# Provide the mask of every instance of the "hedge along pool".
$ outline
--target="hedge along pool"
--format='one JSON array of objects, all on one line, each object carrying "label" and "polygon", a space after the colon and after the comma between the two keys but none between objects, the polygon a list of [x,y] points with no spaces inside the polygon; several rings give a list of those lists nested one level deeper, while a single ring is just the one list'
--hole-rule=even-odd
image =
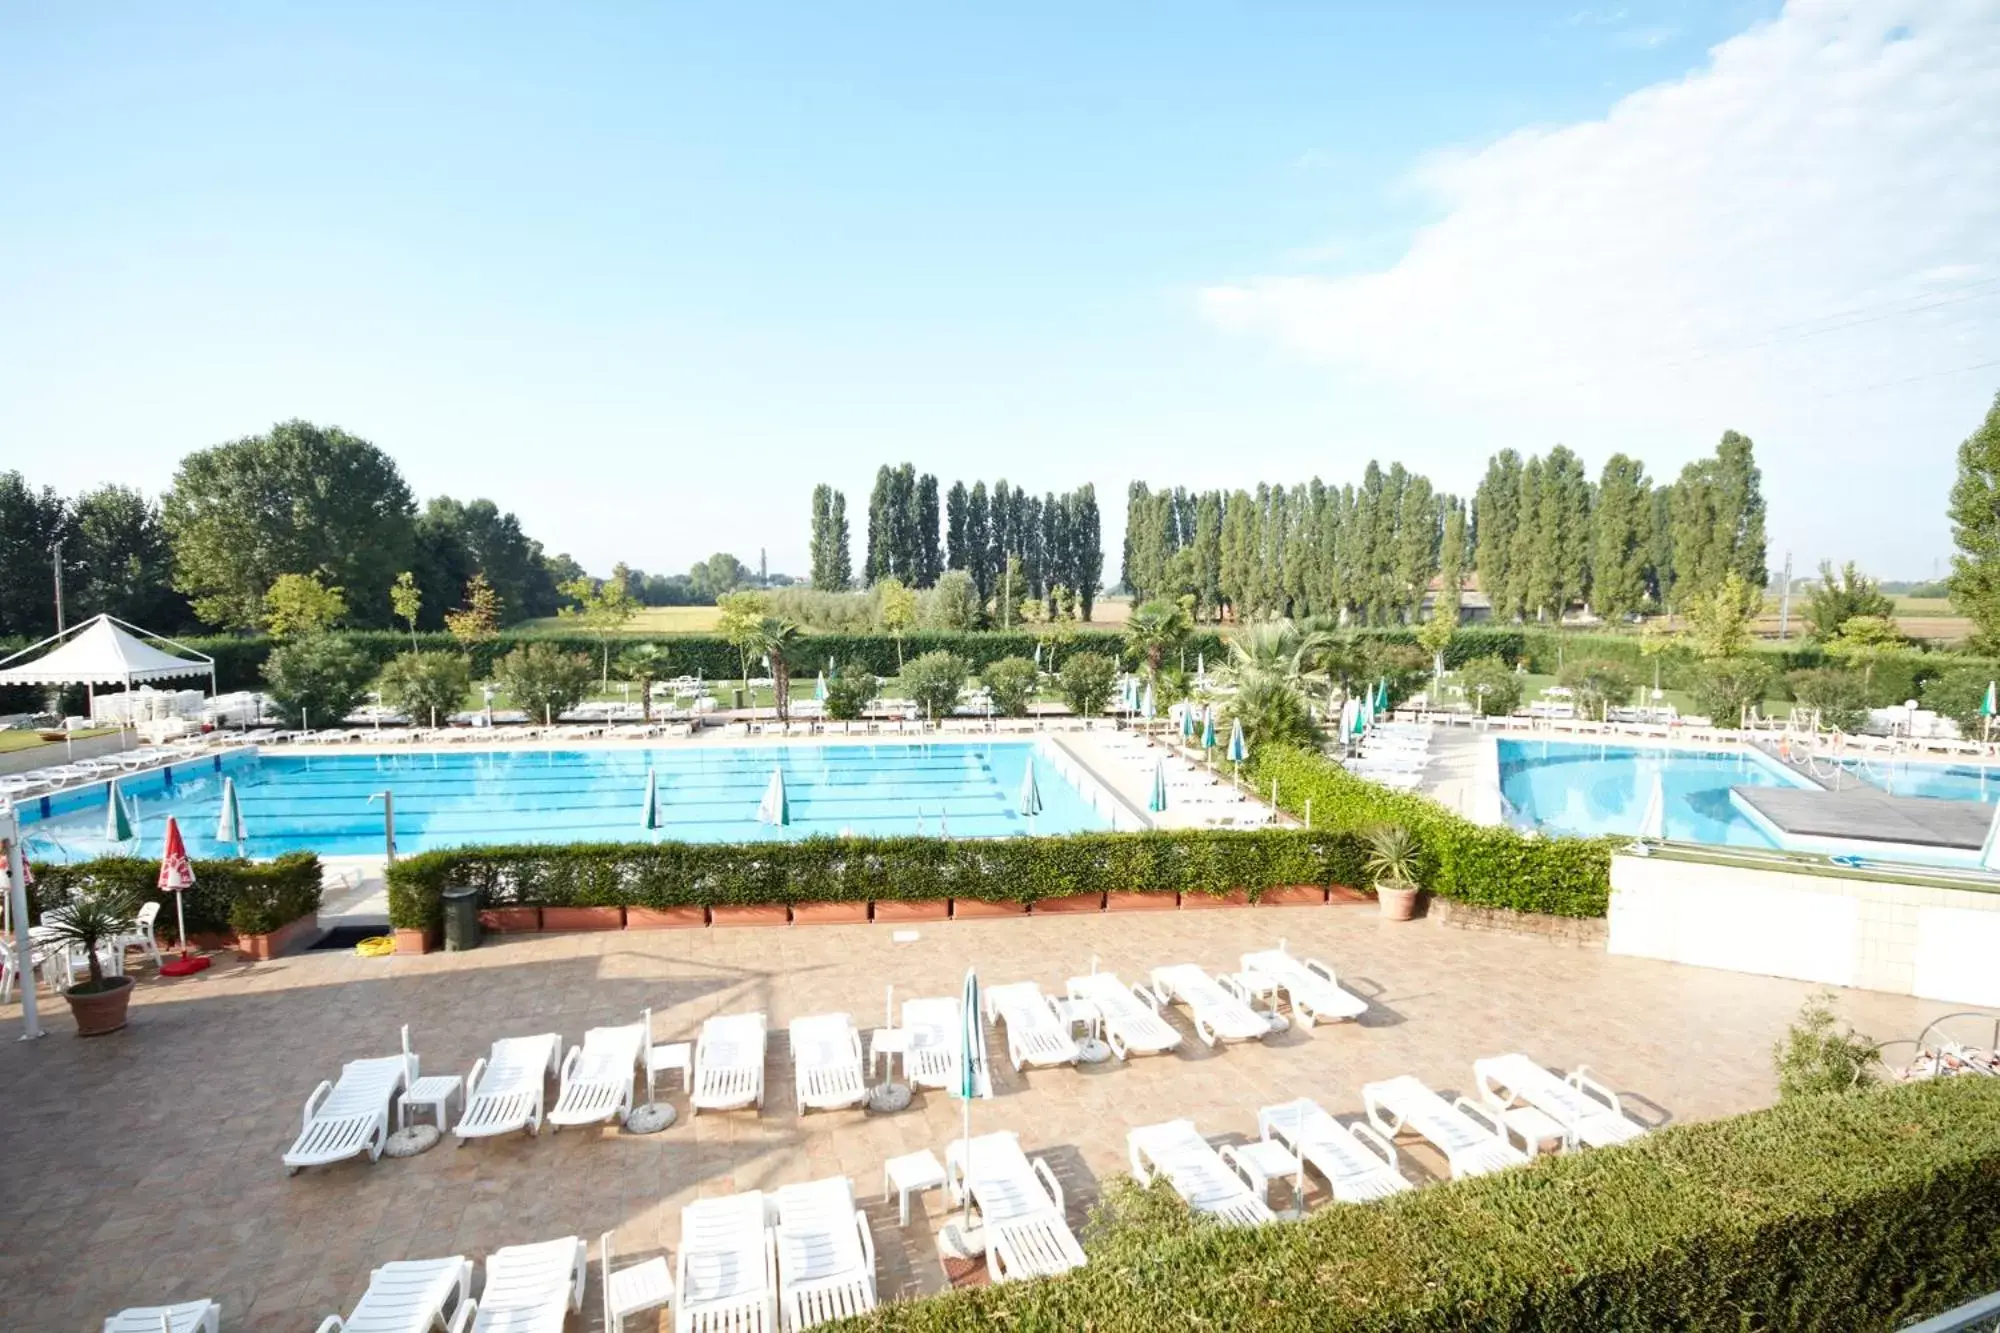
[{"label": "hedge along pool", "polygon": [[1772,849],[1776,844],[1732,803],[1730,789],[1737,786],[1813,786],[1808,781],[1753,751],[1713,751],[1535,740],[1497,739],[1500,790],[1513,822],[1553,834],[1637,836],[1657,776],[1664,790],[1664,836],[1669,840]]},{"label": "hedge along pool", "polygon": [[[672,840],[716,842],[798,839],[816,835],[1008,837],[1032,831],[1017,807],[1025,770],[1032,756],[1043,809],[1031,822],[1036,835],[1112,829],[1106,796],[1079,791],[1073,765],[1033,742],[928,744],[836,744],[691,748],[267,754],[243,751],[119,778],[119,789],[132,809],[138,837],[121,845],[106,839],[106,787],[87,787],[23,805],[25,847],[32,858],[68,862],[107,854],[160,855],[166,815],[176,815],[191,856],[233,855],[233,847],[215,841],[224,776],[234,779],[248,837],[245,855],[265,858],[301,848],[329,855],[373,855],[384,850],[382,805],[370,795],[393,790],[398,854],[481,843],[552,843]],[[775,766],[783,772],[792,822],[782,827],[760,823],[755,816]],[[661,827],[655,832],[641,828],[647,767],[656,774]]]}]

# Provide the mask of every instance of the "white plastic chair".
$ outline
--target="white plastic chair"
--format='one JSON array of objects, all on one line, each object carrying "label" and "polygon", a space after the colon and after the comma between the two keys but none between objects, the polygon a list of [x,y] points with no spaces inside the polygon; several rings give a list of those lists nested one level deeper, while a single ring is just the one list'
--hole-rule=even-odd
[{"label": "white plastic chair", "polygon": [[993,986],[980,993],[987,1021],[998,1021],[1004,1029],[1010,1061],[1017,1072],[1028,1066],[1042,1067],[1077,1063],[1080,1054],[1070,1024],[1064,1022],[1050,998],[1032,981]]},{"label": "white plastic chair", "polygon": [[493,1043],[489,1056],[476,1061],[465,1081],[465,1104],[453,1131],[461,1147],[472,1138],[497,1136],[524,1128],[531,1136],[538,1135],[543,1116],[547,1077],[555,1073],[561,1047],[559,1033],[546,1033],[528,1037],[504,1038]]},{"label": "white plastic chair", "polygon": [[389,1134],[389,1119],[397,1094],[407,1090],[418,1074],[419,1057],[407,1052],[408,1032],[404,1028],[404,1055],[358,1059],[344,1064],[337,1083],[320,1082],[305,1103],[300,1134],[281,1159],[292,1175],[304,1167],[331,1164],[368,1151],[371,1161],[378,1160]]},{"label": "white plastic chair", "polygon": [[105,1319],[101,1333],[219,1333],[219,1306],[212,1300],[204,1299],[167,1306],[129,1308]]},{"label": "white plastic chair", "polygon": [[1200,1135],[1191,1121],[1182,1119],[1131,1129],[1127,1135],[1129,1163],[1134,1177],[1142,1186],[1150,1182],[1155,1172],[1164,1174],[1190,1208],[1230,1225],[1258,1225],[1275,1219],[1268,1205],[1251,1190],[1245,1178],[1232,1169],[1223,1155]]},{"label": "white plastic chair", "polygon": [[922,997],[906,1000],[902,1007],[902,1027],[907,1035],[905,1066],[911,1086],[944,1089],[956,1088],[961,1081],[960,1062],[964,1034],[960,999],[954,997]]},{"label": "white plastic chair", "polygon": [[451,1311],[451,1328],[461,1330],[468,1315],[473,1264],[462,1255],[436,1259],[392,1262],[372,1270],[366,1291],[348,1316],[328,1315],[315,1333],[426,1333],[445,1324],[446,1312]]},{"label": "white plastic chair", "polygon": [[1406,1127],[1426,1139],[1445,1156],[1454,1179],[1484,1174],[1528,1163],[1528,1155],[1510,1144],[1495,1113],[1462,1096],[1450,1104],[1412,1075],[1363,1085],[1363,1096],[1369,1122],[1392,1141]]},{"label": "white plastic chair", "polygon": [[1181,1033],[1159,1015],[1159,998],[1140,986],[1127,986],[1114,973],[1093,971],[1090,975],[1070,978],[1067,984],[1069,998],[1090,1001],[1097,1010],[1107,1042],[1121,1061],[1133,1054],[1155,1054],[1178,1048],[1182,1041]]},{"label": "white plastic chair", "polygon": [[1043,1159],[1027,1159],[1013,1132],[996,1132],[970,1140],[954,1140],[946,1149],[947,1185],[955,1202],[962,1201],[968,1193],[986,1231],[990,1271],[995,1281],[1054,1275],[1085,1265],[1087,1259],[1066,1220],[1062,1189]]},{"label": "white plastic chair", "polygon": [[149,958],[156,964],[161,960],[155,930],[155,924],[162,905],[156,900],[150,900],[140,906],[134,917],[134,927],[131,931],[120,934],[109,942],[109,947],[121,960],[125,950],[136,947],[143,949]]},{"label": "white plastic chair", "polygon": [[1412,1189],[1411,1183],[1397,1171],[1397,1152],[1388,1139],[1368,1124],[1342,1124],[1311,1099],[1305,1098],[1259,1109],[1259,1137],[1281,1143],[1305,1165],[1325,1178],[1336,1199],[1358,1204]]},{"label": "white plastic chair", "polygon": [[689,1096],[691,1113],[762,1105],[767,1027],[763,1012],[715,1016],[704,1022],[694,1051],[694,1080]]},{"label": "white plastic chair", "polygon": [[472,1303],[471,1333],[560,1333],[568,1312],[581,1311],[587,1273],[586,1245],[580,1237],[571,1237],[497,1250],[485,1260],[480,1294]]},{"label": "white plastic chair", "polygon": [[1308,1029],[1322,1019],[1356,1019],[1368,1010],[1366,1002],[1339,986],[1332,967],[1316,959],[1302,959],[1290,954],[1282,939],[1277,948],[1246,953],[1240,957],[1243,969],[1269,978],[1286,996],[1295,1015],[1302,1017]]},{"label": "white plastic chair", "polygon": [[1260,1040],[1270,1035],[1272,1029],[1267,1017],[1256,1012],[1241,993],[1230,990],[1196,964],[1184,963],[1157,967],[1151,973],[1152,991],[1165,1002],[1179,1000],[1187,1005],[1198,1036],[1211,1047],[1226,1041]]},{"label": "white plastic chair", "polygon": [[697,1202],[682,1209],[681,1246],[676,1265],[675,1333],[776,1333],[778,1286],[775,1243],[767,1222],[765,1196],[757,1190]]},{"label": "white plastic chair", "polygon": [[596,1123],[630,1114],[634,1104],[634,1081],[648,1037],[644,1026],[635,1024],[587,1029],[582,1045],[571,1048],[561,1065],[558,1101],[546,1118],[553,1129]]},{"label": "white plastic chair", "polygon": [[848,1013],[835,1013],[796,1018],[788,1026],[793,1059],[797,1110],[802,1117],[809,1108],[826,1110],[859,1105],[866,1101],[867,1091],[860,1036]]},{"label": "white plastic chair", "polygon": [[855,1204],[851,1183],[846,1177],[837,1177],[781,1188],[775,1195],[778,1219],[774,1235],[778,1267],[781,1318],[786,1333],[796,1333],[833,1320],[863,1314],[876,1306],[875,1250],[865,1215]]}]

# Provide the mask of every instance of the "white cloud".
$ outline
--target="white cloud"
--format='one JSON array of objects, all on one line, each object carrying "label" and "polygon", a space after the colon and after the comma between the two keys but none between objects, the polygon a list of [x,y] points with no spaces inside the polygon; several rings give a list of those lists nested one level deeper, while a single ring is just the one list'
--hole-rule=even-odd
[{"label": "white cloud", "polygon": [[[1277,275],[1218,284],[1201,293],[1204,312],[1223,328],[1270,337],[1299,355],[1404,391],[1413,402],[1453,404],[1509,444],[1574,443],[1597,459],[1615,449],[1645,450],[1657,474],[1707,448],[1726,425],[1758,438],[1776,523],[1810,551],[1927,565],[1945,539],[1942,512],[1951,445],[1974,427],[2000,371],[1939,374],[2000,356],[2000,0],[1897,0],[1867,5],[1795,0],[1781,16],[1717,46],[1702,69],[1624,97],[1602,120],[1521,131],[1487,147],[1433,158],[1412,173],[1439,213],[1390,268],[1341,276]],[[1906,503],[1908,541],[1842,546],[1856,521],[1880,522],[1883,497]],[[1842,463],[1895,470],[1887,491],[1857,484]]]}]

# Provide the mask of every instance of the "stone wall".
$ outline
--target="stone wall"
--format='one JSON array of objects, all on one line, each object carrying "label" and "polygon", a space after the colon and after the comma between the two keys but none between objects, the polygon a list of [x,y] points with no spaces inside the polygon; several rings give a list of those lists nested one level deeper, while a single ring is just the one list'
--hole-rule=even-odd
[{"label": "stone wall", "polygon": [[1433,897],[1428,900],[1427,914],[1443,925],[1459,929],[1531,936],[1581,948],[1603,949],[1607,939],[1607,923],[1601,919],[1580,919],[1520,912],[1508,909],[1474,906]]}]

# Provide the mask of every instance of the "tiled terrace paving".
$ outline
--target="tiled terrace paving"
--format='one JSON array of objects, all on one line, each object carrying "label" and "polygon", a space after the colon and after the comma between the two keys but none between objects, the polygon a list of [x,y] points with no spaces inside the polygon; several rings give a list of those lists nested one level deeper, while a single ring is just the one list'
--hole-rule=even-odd
[{"label": "tiled terrace paving", "polygon": [[[45,1041],[12,1041],[18,1001],[0,1015],[0,1289],[8,1327],[85,1331],[122,1305],[216,1296],[228,1329],[309,1330],[358,1299],[372,1265],[580,1234],[614,1230],[627,1258],[677,1244],[680,1207],[693,1198],[841,1173],[853,1177],[876,1234],[884,1298],[940,1288],[932,1237],[944,1214],[941,1194],[926,1195],[906,1232],[878,1193],[885,1158],[948,1141],[959,1123],[959,1104],[935,1093],[890,1118],[853,1111],[795,1116],[783,1024],[796,1015],[844,1008],[865,1028],[879,1023],[886,980],[902,995],[955,994],[968,962],[990,983],[1032,978],[1055,991],[1095,953],[1131,981],[1168,960],[1232,966],[1240,952],[1289,937],[1294,951],[1324,957],[1376,1005],[1367,1020],[1210,1053],[1192,1040],[1181,1054],[1017,1077],[993,1043],[998,1097],[974,1107],[976,1129],[1013,1129],[1061,1175],[1078,1225],[1101,1180],[1124,1169],[1128,1126],[1187,1115],[1208,1135],[1254,1135],[1257,1106],[1309,1093],[1339,1116],[1359,1112],[1362,1081],[1413,1071],[1441,1089],[1468,1090],[1474,1057],[1517,1049],[1562,1067],[1588,1062],[1648,1121],[1702,1119],[1759,1107],[1774,1097],[1768,1052],[1808,988],[1801,984],[1622,958],[1536,939],[1382,922],[1368,906],[1041,918],[925,925],[918,943],[896,944],[881,926],[509,937],[469,954],[373,959],[326,953],[141,986],[127,1033],[76,1041],[59,998]],[[691,1033],[711,1013],[761,1007],[773,1024],[765,1112],[686,1116],[662,1135],[632,1138],[610,1128],[441,1146],[412,1161],[353,1162],[288,1178],[280,1163],[310,1089],[349,1058],[394,1052],[398,1024],[409,1023],[426,1072],[464,1072],[496,1036],[558,1030],[570,1044],[590,1025],[632,1020],[648,1004],[663,1039]],[[1908,1037],[1948,1005],[1858,991],[1842,997],[1843,1013],[1880,1039]],[[1442,1172],[1437,1158],[1415,1150],[1405,1158],[1412,1176]],[[598,1328],[595,1271],[580,1328]]]}]

